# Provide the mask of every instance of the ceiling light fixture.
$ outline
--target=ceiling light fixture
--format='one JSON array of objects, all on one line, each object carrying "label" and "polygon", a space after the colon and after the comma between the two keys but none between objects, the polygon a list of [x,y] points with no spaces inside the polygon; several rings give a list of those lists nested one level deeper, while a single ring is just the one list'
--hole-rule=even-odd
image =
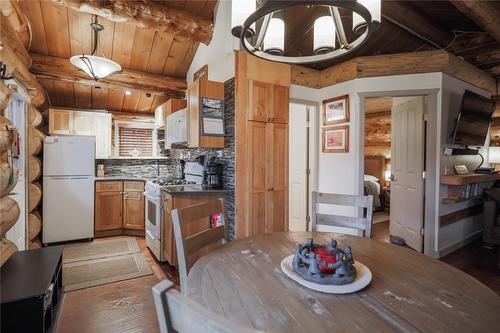
[{"label": "ceiling light fixture", "polygon": [[[381,21],[381,0],[299,0],[291,1],[269,0],[232,0],[232,33],[235,37],[239,38],[244,49],[255,56],[272,61],[294,64],[305,64],[321,62],[334,59],[352,52],[364,44],[379,26]],[[292,28],[294,41],[301,38],[305,38],[312,29],[313,47],[308,54],[302,51],[288,50],[285,44],[285,34],[289,24]],[[292,7],[303,7],[293,13],[305,13],[303,19],[309,16],[314,19],[308,24],[304,24],[305,28],[297,33],[296,19],[293,23],[289,18],[293,15],[286,15],[286,10]],[[343,20],[349,20],[349,11],[352,15],[353,33],[346,34]]]},{"label": "ceiling light fixture", "polygon": [[91,55],[77,55],[70,58],[70,62],[75,66],[86,73],[96,81],[114,74],[119,73],[122,71],[121,65],[109,59],[105,58],[102,52],[99,48],[99,39],[98,35],[100,31],[104,30],[104,27],[98,23],[98,19],[96,14],[94,22],[90,24],[93,30],[93,47]]},{"label": "ceiling light fixture", "polygon": [[130,90],[126,90],[125,93],[125,95],[129,96],[130,94],[131,96],[131,91]]}]

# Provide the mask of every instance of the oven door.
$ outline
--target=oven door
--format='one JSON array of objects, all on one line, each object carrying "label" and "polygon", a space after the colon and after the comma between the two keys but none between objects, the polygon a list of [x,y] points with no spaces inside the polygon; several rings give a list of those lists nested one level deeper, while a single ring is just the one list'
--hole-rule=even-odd
[{"label": "oven door", "polygon": [[150,235],[156,239],[156,240],[160,240],[161,234],[161,227],[162,223],[161,212],[161,201],[160,197],[154,196],[146,192],[144,194],[146,199],[145,208],[145,213],[146,231],[149,231]]}]

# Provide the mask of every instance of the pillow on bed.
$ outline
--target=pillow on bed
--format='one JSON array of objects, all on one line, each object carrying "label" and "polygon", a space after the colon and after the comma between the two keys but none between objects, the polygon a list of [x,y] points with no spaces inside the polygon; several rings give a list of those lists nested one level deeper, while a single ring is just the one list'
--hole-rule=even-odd
[{"label": "pillow on bed", "polygon": [[376,177],[371,175],[364,175],[364,181],[368,181],[377,182],[380,180]]}]

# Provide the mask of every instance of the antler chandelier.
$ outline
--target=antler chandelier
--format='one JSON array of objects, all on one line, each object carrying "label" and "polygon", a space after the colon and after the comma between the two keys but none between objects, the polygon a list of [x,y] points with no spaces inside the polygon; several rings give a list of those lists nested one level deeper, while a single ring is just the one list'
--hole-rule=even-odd
[{"label": "antler chandelier", "polygon": [[77,55],[70,58],[70,62],[95,80],[101,79],[114,74],[121,72],[122,70],[121,66],[117,63],[109,59],[105,58],[99,47],[99,32],[105,29],[102,25],[98,23],[98,19],[96,14],[95,21],[90,24],[93,31],[93,46],[91,55]]},{"label": "antler chandelier", "polygon": [[[258,57],[273,61],[295,64],[304,64],[321,62],[339,57],[354,51],[364,43],[378,27],[381,21],[381,0],[311,0],[307,1],[297,0],[280,1],[276,0],[232,0],[232,33],[235,37],[240,38],[241,43],[248,52]],[[312,44],[309,37],[310,50],[298,52],[287,48],[285,44],[285,33],[287,29],[291,29],[293,36],[288,33],[288,45],[292,41],[295,46],[306,36],[312,36]],[[293,7],[298,7],[294,11],[294,15],[286,15],[286,11]],[[350,20],[352,16],[352,31],[347,31],[347,25],[351,29]],[[311,22],[303,22],[309,18],[312,18]],[[300,12],[300,18],[295,14]]]}]

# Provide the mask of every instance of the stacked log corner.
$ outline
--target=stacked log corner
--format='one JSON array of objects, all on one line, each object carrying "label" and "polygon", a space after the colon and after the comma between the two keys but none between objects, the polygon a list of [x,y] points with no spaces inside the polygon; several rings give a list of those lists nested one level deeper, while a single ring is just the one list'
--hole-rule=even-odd
[{"label": "stacked log corner", "polygon": [[11,162],[12,149],[17,133],[13,125],[8,119],[4,117],[4,111],[9,103],[11,95],[9,88],[0,80],[0,173],[0,266],[2,266],[13,253],[18,250],[17,246],[11,241],[5,238],[6,234],[15,224],[18,220],[21,212],[17,201],[13,200],[9,195],[15,186],[19,175],[18,171]]},{"label": "stacked log corner", "polygon": [[43,142],[45,135],[39,128],[43,125],[43,118],[41,112],[31,104],[28,108],[28,132],[29,136],[28,145],[28,154],[29,154],[27,170],[29,184],[28,187],[28,216],[27,220],[28,228],[27,236],[28,240],[28,248],[32,249],[41,247],[42,216],[41,212],[42,192],[42,188],[40,184],[39,179],[42,173],[42,158]]}]

